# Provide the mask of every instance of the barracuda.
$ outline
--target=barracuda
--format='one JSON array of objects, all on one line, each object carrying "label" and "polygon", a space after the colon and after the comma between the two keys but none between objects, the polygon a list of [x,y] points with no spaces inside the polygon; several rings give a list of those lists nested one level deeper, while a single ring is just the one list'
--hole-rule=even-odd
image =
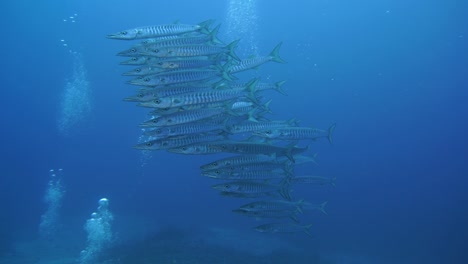
[{"label": "barracuda", "polygon": [[329,142],[333,144],[332,134],[337,124],[332,124],[328,130],[324,130],[320,129],[305,127],[287,127],[271,129],[266,130],[262,131],[257,131],[253,133],[254,135],[274,139],[296,140],[303,139],[310,139],[314,140],[318,138],[324,137],[328,138]]},{"label": "barracuda", "polygon": [[152,56],[161,58],[180,57],[206,56],[221,54],[224,53],[236,60],[240,60],[234,51],[239,41],[240,40],[236,40],[225,46],[194,45],[177,46],[169,47],[157,47],[146,49],[141,55]]},{"label": "barracuda", "polygon": [[116,33],[110,34],[107,37],[111,39],[129,40],[138,39],[157,37],[163,36],[176,35],[197,31],[206,34],[210,33],[208,29],[210,25],[215,21],[213,20],[209,20],[202,22],[197,25],[179,24],[178,23],[172,24],[159,25],[140,27],[135,28],[122,31]]},{"label": "barracuda", "polygon": [[205,109],[205,108],[188,111],[182,111],[165,115],[149,120],[145,122],[140,125],[142,127],[155,127],[168,126],[186,123],[188,123],[205,119],[219,115],[225,113],[225,108],[209,108]]},{"label": "barracuda", "polygon": [[232,73],[236,73],[244,71],[251,69],[253,69],[261,65],[270,61],[272,61],[280,63],[286,63],[284,60],[279,57],[279,50],[282,44],[283,43],[279,43],[268,56],[251,58],[252,59],[246,59],[242,60],[230,67],[230,72]]},{"label": "barracuda", "polygon": [[134,148],[144,150],[156,150],[174,148],[191,144],[204,142],[215,141],[224,139],[224,136],[220,135],[197,134],[195,135],[190,135],[160,139],[153,140],[134,146]]},{"label": "barracuda", "polygon": [[202,81],[206,81],[217,77],[221,77],[227,80],[233,80],[225,71],[221,72],[217,70],[186,70],[184,71],[173,71],[165,73],[145,76],[128,81],[129,84],[135,85],[156,87],[157,86],[164,86],[182,83],[189,83]]}]

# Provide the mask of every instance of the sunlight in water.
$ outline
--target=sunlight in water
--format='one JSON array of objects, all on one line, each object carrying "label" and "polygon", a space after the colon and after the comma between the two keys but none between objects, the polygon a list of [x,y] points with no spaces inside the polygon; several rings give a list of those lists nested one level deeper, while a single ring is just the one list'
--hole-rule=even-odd
[{"label": "sunlight in water", "polygon": [[256,0],[230,0],[228,5],[227,16],[227,34],[230,40],[242,39],[237,50],[241,56],[258,55],[258,43],[256,39],[258,20]]},{"label": "sunlight in water", "polygon": [[91,96],[91,91],[87,75],[87,72],[84,65],[81,54],[77,53],[73,53],[73,71],[72,78],[66,84],[62,96],[60,106],[60,111],[58,121],[58,129],[61,135],[69,135],[78,124],[86,119],[90,114],[92,109]]}]

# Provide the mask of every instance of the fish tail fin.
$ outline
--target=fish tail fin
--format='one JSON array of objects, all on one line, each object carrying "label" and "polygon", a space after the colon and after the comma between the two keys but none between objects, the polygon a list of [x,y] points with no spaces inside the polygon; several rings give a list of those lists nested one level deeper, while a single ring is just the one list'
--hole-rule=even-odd
[{"label": "fish tail fin", "polygon": [[238,61],[240,61],[240,58],[235,54],[234,50],[237,46],[239,41],[241,40],[239,39],[237,40],[236,40],[227,45],[226,48],[228,51],[228,55],[234,59]]},{"label": "fish tail fin", "polygon": [[294,164],[295,164],[295,160],[292,154],[292,152],[294,148],[295,147],[297,142],[291,142],[290,144],[286,146],[286,148],[284,152],[284,156],[285,156]]},{"label": "fish tail fin", "polygon": [[230,131],[229,126],[228,124],[230,119],[231,118],[227,117],[223,120],[221,127],[221,130],[225,133],[229,135],[229,134],[231,135],[233,134],[231,130]]},{"label": "fish tail fin", "polygon": [[214,19],[209,19],[211,20],[207,20],[202,22],[198,24],[199,28],[199,31],[204,34],[210,34],[209,28],[210,26],[214,21]]},{"label": "fish tail fin", "polygon": [[293,175],[294,177],[294,166],[290,163],[285,163],[284,166],[284,171],[288,177],[290,179]]},{"label": "fish tail fin", "polygon": [[262,105],[262,109],[268,113],[273,114],[273,113],[270,108],[269,105],[271,104],[272,100],[271,98],[270,100],[265,103]]},{"label": "fish tail fin", "polygon": [[335,185],[336,181],[336,176],[335,176],[331,178],[331,180],[330,184],[334,187],[336,187],[336,183]]},{"label": "fish tail fin", "polygon": [[232,80],[237,79],[235,77],[231,75],[229,70],[230,66],[229,63],[225,63],[224,65],[219,65],[218,68],[221,73],[221,77],[225,80],[230,81],[234,81]]},{"label": "fish tail fin", "polygon": [[318,206],[318,210],[319,210],[326,215],[328,215],[328,214],[325,209],[326,204],[327,206],[328,201],[326,201],[324,202]]},{"label": "fish tail fin", "polygon": [[298,219],[295,211],[290,217],[291,219],[297,223],[299,223],[299,219]]},{"label": "fish tail fin", "polygon": [[280,188],[279,192],[281,196],[285,199],[289,201],[291,200],[290,191],[291,191],[290,186],[290,182],[288,177],[285,177],[280,183]]},{"label": "fish tail fin", "polygon": [[295,118],[292,118],[287,121],[287,122],[289,126],[299,126],[299,122],[301,121]]},{"label": "fish tail fin", "polygon": [[286,63],[279,55],[279,51],[282,45],[282,42],[280,42],[272,51],[269,55],[271,58],[271,60],[280,63]]},{"label": "fish tail fin", "polygon": [[282,89],[282,85],[287,82],[284,80],[282,81],[276,82],[275,85],[274,90],[286,96],[287,96],[287,93]]},{"label": "fish tail fin", "polygon": [[303,205],[305,200],[304,199],[300,199],[302,200],[299,200],[296,204],[297,211],[301,213],[302,215],[303,211]]},{"label": "fish tail fin", "polygon": [[310,225],[305,225],[303,228],[304,233],[306,233],[309,237],[314,238],[314,236],[310,233],[310,229],[312,226],[312,224],[308,224]]},{"label": "fish tail fin", "polygon": [[255,116],[254,116],[256,108],[254,108],[248,112],[248,120],[253,122],[257,122],[257,123],[259,122]]},{"label": "fish tail fin", "polygon": [[209,31],[209,35],[211,39],[211,42],[215,44],[223,44],[223,42],[217,38],[218,32],[221,25],[222,24],[218,24],[210,33]]},{"label": "fish tail fin", "polygon": [[247,83],[245,89],[248,93],[247,97],[254,103],[258,105],[258,101],[255,95],[256,91],[257,93],[256,87],[258,83],[258,79],[253,79]]},{"label": "fish tail fin", "polygon": [[318,164],[316,160],[318,153],[314,153],[312,157],[311,156],[311,160],[314,164],[318,165]]},{"label": "fish tail fin", "polygon": [[333,144],[332,134],[336,126],[336,123],[335,123],[331,125],[328,130],[328,141],[331,143],[329,144]]},{"label": "fish tail fin", "polygon": [[222,73],[222,77],[224,80],[233,81],[233,77],[226,71],[223,71]]}]

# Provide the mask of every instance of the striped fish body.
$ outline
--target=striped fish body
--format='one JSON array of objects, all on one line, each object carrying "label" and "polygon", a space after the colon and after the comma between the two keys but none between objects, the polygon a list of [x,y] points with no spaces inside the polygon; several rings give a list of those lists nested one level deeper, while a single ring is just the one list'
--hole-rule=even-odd
[{"label": "striped fish body", "polygon": [[170,102],[170,107],[177,107],[190,105],[212,103],[217,102],[221,102],[230,100],[241,97],[245,97],[246,93],[240,90],[216,90],[210,89],[212,90],[207,90],[185,94],[181,94],[173,96],[169,98]]},{"label": "striped fish body", "polygon": [[154,67],[157,67],[168,70],[174,70],[178,69],[179,70],[183,70],[201,68],[213,68],[220,61],[213,59],[208,58],[210,57],[195,57],[192,59],[193,58],[187,59],[172,59],[161,61],[154,65]]},{"label": "striped fish body", "polygon": [[159,98],[168,97],[180,94],[198,92],[196,91],[212,90],[212,88],[208,86],[199,86],[186,85],[182,86],[166,86],[153,88],[149,87],[150,88],[144,88],[139,91],[142,93],[151,93],[155,95],[155,97]]},{"label": "striped fish body", "polygon": [[[152,105],[155,102],[142,102],[144,103],[139,103],[138,106],[148,107],[152,107],[155,109],[149,113],[158,116],[166,115],[172,113],[180,112],[185,111],[189,111],[196,110],[204,108],[217,108],[226,107],[226,103],[221,102],[221,103],[218,102],[206,104],[193,105],[181,107],[165,108],[157,108]],[[215,121],[224,121],[226,118],[226,116],[221,114],[213,117],[209,120],[205,120],[203,121],[208,121],[211,123],[215,123]],[[225,129],[227,133],[231,133],[226,129]]]},{"label": "striped fish body", "polygon": [[199,109],[190,111],[183,111],[160,116],[156,118],[147,121],[141,124],[141,127],[156,127],[169,126],[181,124],[188,123],[205,119],[224,113],[225,109],[223,108],[210,108],[206,109],[202,108],[203,109]]},{"label": "striped fish body", "polygon": [[302,205],[304,201],[302,200],[296,202],[281,200],[270,200],[266,201],[258,201],[246,204],[241,206],[239,209],[247,211],[255,211],[276,210],[284,210],[295,211],[299,209],[301,212],[300,208]]},{"label": "striped fish body", "polygon": [[188,37],[198,35],[198,33],[194,32],[190,33],[187,33],[179,35],[172,35],[156,37],[152,38],[148,38],[144,39],[139,43],[136,45],[134,46],[141,46],[150,45],[154,43],[170,40],[186,37]]},{"label": "striped fish body", "polygon": [[124,101],[133,102],[145,102],[153,100],[158,97],[158,94],[153,91],[143,91],[136,94],[136,95],[125,98]]},{"label": "striped fish body", "polygon": [[221,25],[216,26],[209,34],[201,34],[198,32],[194,32],[186,33],[179,35],[161,36],[163,37],[152,38],[146,39],[140,42],[138,45],[148,45],[157,44],[163,46],[179,46],[195,44],[223,44],[217,37],[218,32]]},{"label": "striped fish body", "polygon": [[216,143],[205,142],[207,143],[202,143],[192,144],[175,148],[168,149],[169,152],[188,155],[205,155],[218,153],[222,152],[209,147],[211,145]]},{"label": "striped fish body", "polygon": [[267,62],[272,61],[278,62],[281,63],[285,63],[285,61],[279,57],[279,50],[282,44],[283,43],[279,43],[272,51],[268,56],[256,57],[251,59],[247,59],[239,61],[237,64],[230,67],[230,71],[231,73],[235,73],[255,68]]},{"label": "striped fish body", "polygon": [[217,190],[223,192],[227,192],[245,194],[251,194],[268,193],[278,191],[283,187],[282,186],[263,183],[252,182],[244,181],[236,181],[234,182],[228,182],[220,184],[214,185],[211,187]]},{"label": "striped fish body", "polygon": [[238,56],[234,53],[234,49],[237,45],[238,41],[235,41],[226,46],[220,46],[198,45],[175,46],[171,47],[158,47],[150,49],[146,49],[142,55],[158,57],[159,58],[185,57],[190,57],[209,56],[221,54],[226,54],[238,61]]},{"label": "striped fish body", "polygon": [[163,108],[152,104],[155,102],[150,102],[156,99],[161,98],[177,95],[177,94],[192,93],[198,91],[209,90],[213,89],[208,87],[184,86],[173,87],[169,86],[164,86],[162,87],[158,87],[154,89],[150,89],[144,90],[144,89],[137,94],[136,95],[125,98],[124,101],[133,102],[141,102],[139,103],[148,102],[150,103],[144,104],[140,104],[138,105],[144,107],[157,108]]},{"label": "striped fish body", "polygon": [[122,65],[150,65],[155,64],[161,61],[161,59],[156,57],[142,56],[136,56],[124,61],[119,63]]},{"label": "striped fish body", "polygon": [[247,121],[242,123],[230,125],[228,128],[231,133],[244,133],[248,132],[265,130],[275,128],[285,127],[289,127],[290,125],[289,121],[279,121],[257,122],[253,122]]},{"label": "striped fish body", "polygon": [[[282,88],[283,84],[287,81],[280,81],[275,83],[257,82],[255,89],[257,91],[263,91],[272,89],[284,95],[287,95],[285,91]],[[230,87],[233,89],[245,89],[245,87],[250,83],[230,83],[226,85]]]},{"label": "striped fish body", "polygon": [[298,221],[296,217],[296,216],[298,212],[297,210],[268,210],[254,211],[238,209],[234,209],[233,212],[246,216],[258,218],[291,218],[295,221],[297,222]]},{"label": "striped fish body", "polygon": [[233,171],[229,170],[215,169],[217,170],[203,171],[201,175],[208,177],[217,179],[230,180],[245,181],[260,180],[281,179],[285,179],[286,176],[284,172],[280,170],[273,170],[263,171],[265,170],[257,171]]},{"label": "striped fish body", "polygon": [[275,153],[284,152],[286,148],[278,146],[268,144],[245,142],[227,141],[216,146],[216,148],[219,148],[226,152],[246,154],[271,154]]},{"label": "striped fish body", "polygon": [[145,45],[139,44],[135,45],[129,49],[117,53],[118,56],[146,56],[144,55],[154,56],[153,52],[162,48],[178,46],[185,46],[190,45],[205,44],[210,41],[210,37],[206,35],[202,35],[202,36],[182,38],[183,37],[169,39],[151,43]]},{"label": "striped fish body", "polygon": [[209,132],[222,132],[225,127],[221,124],[208,124],[204,122],[202,123],[198,123],[190,123],[190,125],[184,124],[165,127],[156,128],[156,129],[145,132],[145,135],[158,137],[161,138],[193,134]]},{"label": "striped fish body", "polygon": [[193,106],[210,107],[221,107],[224,105],[221,102],[236,98],[236,94],[230,96],[230,98],[228,93],[219,93],[222,91],[218,91],[211,89],[204,90],[188,93],[178,94],[173,96],[163,97],[158,97],[153,100],[147,102],[143,102],[138,105],[140,106],[154,108],[172,108],[179,107],[188,109],[188,107]]},{"label": "striped fish body", "polygon": [[192,135],[175,137],[153,140],[140,144],[135,146],[135,148],[145,150],[156,150],[174,148],[191,144],[204,142],[220,140],[224,138],[223,136],[219,135],[213,135],[195,134],[197,135]]},{"label": "striped fish body", "polygon": [[276,159],[276,155],[265,155],[259,154],[261,155],[242,155],[218,160],[201,166],[200,168],[203,170],[212,170],[219,169],[225,167],[237,166],[249,164],[253,164],[263,162],[271,161]]},{"label": "striped fish body", "polygon": [[185,37],[181,36],[177,38],[168,39],[166,40],[162,40],[146,44],[144,46],[151,50],[152,49],[164,47],[184,46],[193,45],[199,45],[203,44],[206,45],[210,43],[212,39],[210,35],[199,35],[197,36],[191,36]]},{"label": "striped fish body", "polygon": [[187,45],[185,46],[161,47],[157,47],[146,49],[141,55],[158,57],[161,58],[184,57],[207,56],[219,54],[229,52],[225,47],[214,46],[200,45]]},{"label": "striped fish body", "polygon": [[269,138],[274,139],[297,140],[304,139],[314,139],[322,137],[328,137],[328,131],[320,129],[304,127],[290,127],[286,128],[277,128],[269,130],[261,131],[253,133],[256,135]]},{"label": "striped fish body", "polygon": [[246,59],[242,60],[235,65],[231,66],[229,70],[231,74],[232,73],[236,73],[244,71],[255,68],[267,62],[271,61],[271,57],[267,56],[268,57],[258,57],[250,59]]},{"label": "striped fish body", "polygon": [[295,162],[293,156],[297,154],[301,153],[307,150],[307,148],[301,148],[292,146],[288,147],[284,147],[267,144],[246,142],[227,141],[214,146],[212,147],[220,149],[226,152],[245,154],[271,154],[275,153],[278,156],[285,156],[293,162]]},{"label": "striped fish body", "polygon": [[208,169],[202,170],[203,172],[220,171],[226,171],[232,173],[258,171],[270,171],[274,170],[279,171],[283,174],[287,172],[291,169],[289,160],[282,163],[277,162],[273,160],[268,160],[266,161],[261,161],[253,163],[247,163],[234,165],[220,166],[214,169]]},{"label": "striped fish body", "polygon": [[150,38],[166,36],[183,34],[185,33],[198,31],[206,34],[209,33],[208,28],[213,22],[213,20],[207,20],[196,25],[180,24],[169,24],[157,25],[151,26],[139,27],[118,32],[113,34],[110,34],[106,37],[113,39],[127,40],[138,39]]},{"label": "striped fish body", "polygon": [[167,72],[168,70],[157,67],[156,67],[149,65],[145,65],[134,69],[130,71],[128,71],[122,74],[124,76],[139,76],[152,75],[160,73]]},{"label": "striped fish body", "polygon": [[217,170],[223,170],[230,171],[234,173],[244,172],[261,171],[271,171],[276,172],[283,175],[288,171],[289,167],[289,162],[280,163],[278,162],[272,161],[268,161],[266,162],[262,162],[247,164],[238,165],[234,166],[229,166],[223,167]]},{"label": "striped fish body", "polygon": [[176,71],[160,74],[151,75],[145,76],[131,80],[127,83],[134,85],[149,86],[162,86],[175,84],[180,83],[188,83],[202,81],[215,78],[220,75],[219,71],[213,70],[190,70],[186,71]]}]

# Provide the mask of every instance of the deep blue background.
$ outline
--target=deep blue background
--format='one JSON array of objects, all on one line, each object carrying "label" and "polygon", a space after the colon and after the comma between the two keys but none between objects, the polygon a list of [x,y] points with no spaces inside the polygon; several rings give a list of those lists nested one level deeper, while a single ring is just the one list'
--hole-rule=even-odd
[{"label": "deep blue background", "polygon": [[[275,119],[296,117],[305,125],[325,128],[333,122],[337,123],[333,146],[321,141],[310,146],[319,153],[319,166],[305,172],[337,177],[337,187],[324,193],[328,201],[329,217],[315,216],[313,232],[319,236],[314,246],[326,251],[404,259],[413,263],[466,263],[467,255],[463,250],[468,240],[468,179],[467,105],[468,71],[468,3],[456,0],[380,1],[259,1],[257,2],[259,51],[265,55],[280,41],[284,42],[280,55],[289,63],[285,65],[271,63],[262,67],[263,76],[270,75],[272,81],[286,79],[288,97],[272,94]],[[65,170],[64,182],[67,191],[63,209],[65,221],[76,223],[79,230],[100,197],[107,196],[116,215],[139,215],[147,217],[162,225],[171,223],[177,226],[203,226],[220,225],[247,230],[256,223],[252,219],[239,218],[229,212],[240,202],[218,196],[209,186],[214,182],[198,176],[198,166],[214,158],[181,156],[157,151],[147,166],[141,167],[140,153],[132,148],[140,133],[137,124],[143,120],[145,111],[121,100],[135,89],[123,83],[126,79],[120,75],[126,68],[117,64],[121,59],[114,55],[129,46],[130,42],[107,40],[105,34],[137,26],[168,23],[179,19],[185,23],[197,23],[211,17],[225,23],[227,1],[48,1],[4,1],[0,4],[2,31],[1,96],[0,223],[0,236],[16,241],[36,236],[49,169],[61,167]],[[72,70],[72,58],[59,39],[66,39],[72,48],[82,54],[92,88],[94,107],[91,118],[69,137],[60,136],[56,128],[61,94]],[[62,19],[78,12],[77,24],[63,23]]]}]

